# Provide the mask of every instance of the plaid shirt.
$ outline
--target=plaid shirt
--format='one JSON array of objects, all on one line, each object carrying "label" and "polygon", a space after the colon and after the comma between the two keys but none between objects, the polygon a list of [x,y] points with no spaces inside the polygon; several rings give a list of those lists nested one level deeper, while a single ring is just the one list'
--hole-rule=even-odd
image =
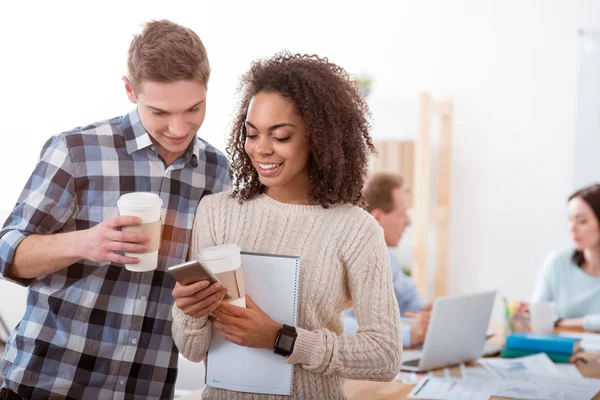
[{"label": "plaid shirt", "polygon": [[0,232],[0,272],[3,277],[13,262],[16,247],[30,234],[49,234],[87,229],[118,215],[117,201],[122,194],[137,191],[154,192],[162,198],[165,216],[157,270],[151,272],[137,273],[126,270],[123,265],[108,262],[96,263],[84,259],[53,274],[20,283],[29,285],[25,316],[9,338],[1,368],[5,386],[26,398],[115,399],[157,399],[172,398],[177,374],[178,353],[171,336],[172,289],[176,283],[166,271],[168,266],[185,261],[188,252],[192,225],[198,203],[203,196],[229,189],[228,162],[224,155],[198,137],[186,152],[169,167],[165,166],[139,119],[137,110],[126,115],[54,136],[45,145],[40,159],[15,208]]}]

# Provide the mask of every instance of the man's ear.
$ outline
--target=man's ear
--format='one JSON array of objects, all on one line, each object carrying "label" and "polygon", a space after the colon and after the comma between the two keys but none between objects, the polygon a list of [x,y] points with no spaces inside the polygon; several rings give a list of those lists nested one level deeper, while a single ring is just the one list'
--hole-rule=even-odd
[{"label": "man's ear", "polygon": [[125,85],[125,89],[127,94],[128,99],[134,104],[137,104],[137,98],[136,98],[134,90],[129,80],[126,76],[123,76],[123,81]]},{"label": "man's ear", "polygon": [[375,218],[377,222],[381,222],[381,219],[385,213],[384,212],[383,210],[377,208],[372,210],[371,210],[370,214]]}]

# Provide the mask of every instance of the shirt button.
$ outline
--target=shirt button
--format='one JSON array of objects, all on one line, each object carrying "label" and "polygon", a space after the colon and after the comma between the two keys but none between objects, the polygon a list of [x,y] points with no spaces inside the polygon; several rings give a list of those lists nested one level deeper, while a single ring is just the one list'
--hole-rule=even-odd
[{"label": "shirt button", "polygon": [[136,338],[133,338],[132,340],[132,344],[134,344],[134,345],[138,343],[136,342],[138,342]]},{"label": "shirt button", "polygon": [[125,384],[125,380],[121,379],[123,380],[120,380],[119,384],[120,382],[120,385],[124,386],[123,385]]},{"label": "shirt button", "polygon": [[142,302],[146,302],[147,298],[146,296],[142,296],[141,299]]}]

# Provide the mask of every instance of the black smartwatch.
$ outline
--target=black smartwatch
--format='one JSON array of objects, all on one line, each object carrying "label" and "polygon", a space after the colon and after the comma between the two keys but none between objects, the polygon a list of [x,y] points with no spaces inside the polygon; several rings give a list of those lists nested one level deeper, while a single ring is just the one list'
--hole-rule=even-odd
[{"label": "black smartwatch", "polygon": [[292,326],[284,325],[279,331],[275,340],[274,347],[274,353],[285,357],[289,356],[293,351],[295,343],[297,336],[296,328]]}]

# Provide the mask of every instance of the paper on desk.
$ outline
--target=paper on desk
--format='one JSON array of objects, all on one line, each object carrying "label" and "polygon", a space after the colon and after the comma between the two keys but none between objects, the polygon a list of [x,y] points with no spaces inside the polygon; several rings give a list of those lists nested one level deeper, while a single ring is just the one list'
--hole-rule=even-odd
[{"label": "paper on desk", "polygon": [[[474,366],[466,366],[463,362],[458,366],[459,372],[459,376],[453,376],[451,372],[450,368],[443,368],[443,377],[449,379],[469,378],[488,379],[498,379],[496,375],[486,368],[479,364],[475,364]],[[435,376],[432,371],[422,372],[400,371],[394,380],[409,384],[415,384],[427,377],[433,377]],[[442,377],[438,375],[437,377]]]},{"label": "paper on desk", "polygon": [[545,400],[549,399],[558,400],[585,400],[592,399],[600,390],[600,380],[594,379],[583,379],[575,380],[560,378],[549,378],[537,377],[526,381],[518,380],[479,379],[475,378],[459,379],[449,379],[441,377],[427,377],[420,382],[411,392],[408,397],[416,399],[457,400],[488,400],[490,396],[532,400]]},{"label": "paper on desk", "polygon": [[584,378],[580,371],[579,370],[576,365],[569,363],[556,363],[555,366],[564,377],[570,379],[582,379]]},{"label": "paper on desk", "polygon": [[498,378],[506,380],[527,380],[533,377],[541,376],[550,377],[563,377],[563,376],[548,356],[544,353],[539,353],[534,355],[524,357],[507,359],[480,359],[479,362]]},{"label": "paper on desk", "polygon": [[420,382],[411,392],[408,397],[416,399],[454,400],[488,400],[493,390],[493,380],[482,380],[473,378],[469,379],[450,379],[442,377],[427,377]]},{"label": "paper on desk", "polygon": [[583,400],[591,400],[600,390],[600,380],[594,379],[567,379],[545,378],[540,377],[525,381],[502,381],[502,384],[494,388],[492,395],[496,396],[519,399],[534,400],[544,400],[548,399],[559,400],[570,400],[574,399]]},{"label": "paper on desk", "polygon": [[581,344],[581,349],[585,351],[592,352],[600,352],[600,334],[586,333],[571,333],[565,332],[559,334],[562,336],[581,338],[582,339]]},{"label": "paper on desk", "polygon": [[488,369],[481,365],[474,366],[470,367],[464,367],[464,364],[461,364],[461,372],[462,378],[468,378],[489,379],[493,379],[497,376]]}]

